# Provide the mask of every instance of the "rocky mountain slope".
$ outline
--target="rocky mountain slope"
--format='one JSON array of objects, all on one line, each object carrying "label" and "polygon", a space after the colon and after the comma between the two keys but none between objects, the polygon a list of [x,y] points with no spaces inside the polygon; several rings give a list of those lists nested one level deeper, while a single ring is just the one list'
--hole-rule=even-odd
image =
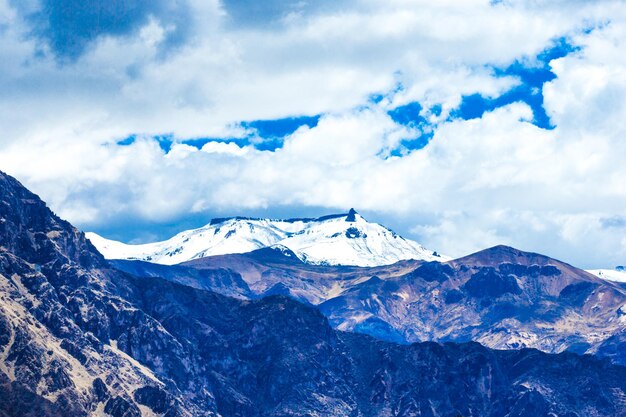
[{"label": "rocky mountain slope", "polygon": [[266,248],[242,254],[222,255],[197,259],[173,266],[156,264],[143,261],[113,260],[109,262],[118,269],[140,276],[151,277],[161,277],[168,280],[197,288],[210,290],[226,295],[242,298],[257,298],[269,295],[286,295],[308,304],[319,304],[342,293],[349,288],[369,278],[372,272],[385,276],[400,276],[412,270],[420,261],[402,261],[392,265],[368,268],[348,266],[313,265],[302,262],[294,253],[283,247],[277,248]]},{"label": "rocky mountain slope", "polygon": [[[387,279],[374,277],[321,304],[320,308],[336,328],[384,336],[388,334],[409,342],[424,340],[461,342],[472,340],[496,349],[515,349],[531,347],[548,352],[560,352],[566,350],[582,353],[606,352],[602,345],[626,329],[626,291],[617,285],[603,280],[569,265],[541,255],[524,252],[509,247],[499,246],[463,258],[444,263],[424,263],[402,277]],[[610,355],[616,360],[623,363],[623,356]]]},{"label": "rocky mountain slope", "polygon": [[216,416],[459,416],[626,416],[626,368],[592,358],[573,354],[549,355],[533,350],[493,351],[474,343],[441,345],[432,343],[401,345],[380,341],[365,335],[336,332],[318,310],[279,295],[251,301],[241,300],[152,277],[138,277],[112,269],[80,232],[51,213],[42,202],[10,177],[0,173],[0,416]]},{"label": "rocky mountain slope", "polygon": [[208,256],[247,252],[268,247],[286,248],[295,254],[302,261],[312,264],[373,266],[391,264],[405,259],[438,260],[448,259],[412,241],[404,238],[381,225],[367,221],[352,209],[348,213],[325,216],[315,219],[297,219],[281,220],[242,218],[215,219],[209,224],[201,228],[182,232],[166,241],[139,245],[131,245],[106,239],[92,232],[86,235],[106,258],[150,261],[154,263],[171,265]]},{"label": "rocky mountain slope", "polygon": [[[369,334],[382,339],[404,343],[422,341],[476,341],[494,349],[517,349],[530,347],[554,354],[565,350],[608,356],[620,363],[626,363],[626,356],[619,347],[626,328],[626,289],[615,283],[600,279],[584,271],[542,255],[524,252],[509,247],[499,246],[463,258],[446,262],[403,261],[393,265],[370,268],[307,265],[288,251],[269,248],[245,254],[216,256],[194,260],[174,267],[169,267],[140,262],[114,261],[117,268],[142,276],[158,276],[193,286],[225,293],[236,291],[242,298],[256,298],[272,294],[282,294],[319,307],[336,329]],[[228,282],[237,282],[237,286],[213,285],[214,278],[230,273]]]}]

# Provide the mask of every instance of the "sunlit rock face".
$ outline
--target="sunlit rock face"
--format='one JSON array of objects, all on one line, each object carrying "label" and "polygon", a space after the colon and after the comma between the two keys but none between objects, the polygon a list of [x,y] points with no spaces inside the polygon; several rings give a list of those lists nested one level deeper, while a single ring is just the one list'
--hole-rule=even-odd
[{"label": "sunlit rock face", "polygon": [[452,341],[459,342],[473,340],[495,349],[515,349],[530,347],[553,353],[569,350],[580,353],[597,353],[623,364],[623,357],[610,352],[604,346],[623,333],[626,326],[626,291],[617,284],[600,279],[586,272],[548,257],[499,246],[459,259],[443,263],[421,263],[404,275],[398,276],[376,272],[377,276],[386,278],[378,282],[357,284],[338,295],[321,303],[320,308],[335,327],[344,330],[354,330],[385,337],[376,331],[381,325],[370,327],[369,322],[383,321],[407,342],[424,341]]}]

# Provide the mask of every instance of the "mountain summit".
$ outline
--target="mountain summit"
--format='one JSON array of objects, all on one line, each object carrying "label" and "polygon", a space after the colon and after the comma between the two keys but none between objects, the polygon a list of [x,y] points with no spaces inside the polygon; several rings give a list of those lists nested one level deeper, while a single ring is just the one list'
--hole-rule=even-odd
[{"label": "mountain summit", "polygon": [[317,218],[301,218],[281,220],[239,217],[214,219],[204,227],[182,232],[165,241],[138,245],[132,245],[106,239],[94,233],[86,233],[89,239],[107,259],[117,259],[141,260],[170,265],[209,256],[248,252],[267,247],[286,247],[304,262],[312,264],[365,266],[375,266],[392,264],[401,260],[411,259],[432,261],[437,260],[442,261],[447,259],[413,241],[402,237],[384,226],[366,220],[352,208],[348,213],[329,215]]}]

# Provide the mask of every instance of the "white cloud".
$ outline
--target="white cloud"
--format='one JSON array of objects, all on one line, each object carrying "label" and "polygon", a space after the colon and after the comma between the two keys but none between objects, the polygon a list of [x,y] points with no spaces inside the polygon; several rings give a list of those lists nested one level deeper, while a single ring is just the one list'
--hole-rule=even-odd
[{"label": "white cloud", "polygon": [[[339,11],[293,14],[274,28],[233,28],[222,25],[224,9],[214,2],[196,13],[198,32],[190,42],[165,57],[158,49],[167,29],[154,19],[134,37],[100,39],[75,63],[59,66],[48,53],[34,58],[35,42],[25,37],[27,26],[0,0],[0,37],[4,45],[0,52],[0,127],[0,167],[19,178],[45,198],[58,213],[86,228],[101,228],[129,217],[167,223],[193,213],[225,213],[273,207],[357,208],[391,220],[401,218],[425,245],[455,256],[495,244],[505,243],[558,256],[587,267],[625,263],[624,227],[607,227],[603,219],[626,215],[626,132],[622,121],[626,119],[625,12],[614,2],[530,2],[507,1],[493,8],[488,1],[451,2],[395,1],[386,4],[364,1]],[[546,131],[531,124],[532,113],[526,104],[516,103],[468,121],[445,121],[449,110],[457,106],[462,95],[477,93],[495,97],[521,81],[513,77],[495,78],[488,65],[505,65],[518,58],[532,63],[532,57],[549,45],[552,38],[568,35],[582,50],[550,63],[558,78],[544,87],[546,110],[557,127]],[[317,127],[299,129],[274,153],[232,143],[209,142],[201,149],[175,143],[167,155],[149,135],[171,133],[175,138],[243,135],[233,122],[323,113]],[[394,123],[384,111],[412,101],[444,107],[433,139],[426,148],[401,157],[390,157],[390,150],[415,133]],[[400,82],[404,88],[378,104],[366,104],[369,94],[389,91]],[[119,147],[115,141],[136,133],[135,143]],[[606,23],[589,33],[581,30],[598,22]]]},{"label": "white cloud", "polygon": [[[209,153],[228,154],[241,156],[249,152],[252,148],[247,146],[241,147],[235,143],[208,142],[200,149],[204,152]],[[187,146],[185,145],[176,145],[179,146]]]}]

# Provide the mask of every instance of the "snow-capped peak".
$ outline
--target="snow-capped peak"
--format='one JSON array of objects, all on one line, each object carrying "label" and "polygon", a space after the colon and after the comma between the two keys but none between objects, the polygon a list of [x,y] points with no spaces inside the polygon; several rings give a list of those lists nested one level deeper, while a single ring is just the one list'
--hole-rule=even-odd
[{"label": "snow-capped peak", "polygon": [[604,269],[588,270],[586,271],[600,278],[610,281],[626,283],[626,268],[623,266],[619,266],[613,269]]},{"label": "snow-capped peak", "polygon": [[138,245],[131,245],[116,241],[106,239],[94,233],[87,233],[87,236],[101,253],[108,259],[135,259],[164,264],[174,264],[207,256],[236,253],[243,253],[266,247],[286,248],[305,262],[316,264],[370,266],[385,265],[408,259],[435,260],[448,260],[413,241],[403,238],[384,226],[367,221],[352,208],[348,213],[325,216],[314,219],[299,219],[277,220],[238,217],[212,220],[207,226],[182,232],[165,241]]}]

